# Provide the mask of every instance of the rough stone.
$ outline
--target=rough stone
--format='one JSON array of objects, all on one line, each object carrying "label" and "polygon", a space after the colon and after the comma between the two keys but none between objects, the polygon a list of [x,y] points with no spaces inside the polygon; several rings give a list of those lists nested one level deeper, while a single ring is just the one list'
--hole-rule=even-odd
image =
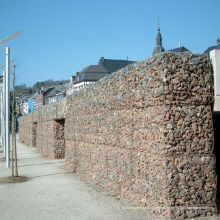
[{"label": "rough stone", "polygon": [[[216,213],[215,195],[216,189],[215,161],[213,153],[213,135],[212,112],[211,106],[212,102],[212,84],[207,59],[205,55],[191,54],[162,53],[147,60],[120,70],[110,75],[59,103],[53,105],[45,106],[38,111],[20,118],[20,128],[19,133],[21,141],[27,144],[36,146],[43,154],[54,157],[60,153],[59,146],[65,144],[65,162],[66,168],[77,173],[86,179],[101,186],[115,195],[128,199],[138,206],[146,207],[155,214],[170,219],[180,219],[201,216],[212,215]],[[59,127],[56,120],[65,118],[64,132]],[[64,151],[60,154],[64,157]]]}]

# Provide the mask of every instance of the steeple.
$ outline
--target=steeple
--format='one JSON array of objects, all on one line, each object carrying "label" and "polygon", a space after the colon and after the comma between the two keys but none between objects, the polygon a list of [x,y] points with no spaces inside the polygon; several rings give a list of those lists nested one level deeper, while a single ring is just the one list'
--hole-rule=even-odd
[{"label": "steeple", "polygon": [[153,55],[157,54],[164,51],[164,49],[162,45],[162,37],[160,32],[159,17],[158,18],[158,31],[156,39],[156,47],[154,48]]},{"label": "steeple", "polygon": [[158,28],[158,31],[156,39],[156,45],[158,46],[162,46],[162,37],[160,32],[160,28]]}]

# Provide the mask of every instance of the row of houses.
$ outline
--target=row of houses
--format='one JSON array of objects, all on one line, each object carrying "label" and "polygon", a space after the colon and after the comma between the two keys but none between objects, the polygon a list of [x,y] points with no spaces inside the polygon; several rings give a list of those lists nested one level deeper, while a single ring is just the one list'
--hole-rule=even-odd
[{"label": "row of houses", "polygon": [[71,76],[70,82],[64,84],[64,83],[55,86],[42,88],[38,91],[31,97],[24,97],[21,101],[16,104],[16,110],[17,114],[22,115],[27,114],[36,110],[44,105],[48,105],[63,99],[66,95],[70,95],[77,91],[78,91],[84,88],[88,85],[97,81],[105,76],[125,67],[130,64],[135,63],[135,61],[122,60],[106,59],[102,56],[97,65],[90,65],[85,68],[81,72],[77,72],[75,76]]},{"label": "row of houses", "polygon": [[66,96],[66,88],[67,84],[62,84],[52,87],[48,87],[42,88],[33,95],[30,97],[24,97],[23,99],[16,103],[16,110],[17,114],[22,115],[23,115],[27,114],[36,110],[44,105],[50,104],[54,102],[58,101]]},{"label": "row of houses", "polygon": [[95,82],[109,74],[113,74],[112,73],[125,67],[128,65],[135,63],[137,61],[121,60],[110,59],[106,59],[102,56],[97,65],[90,65],[85,68],[80,72],[76,72],[76,76],[71,76],[76,78],[69,85],[67,89],[67,95],[70,95],[77,91],[78,91],[84,88],[90,84]]},{"label": "row of houses", "polygon": [[[98,63],[94,65],[90,65],[86,67],[81,71],[76,73],[75,75],[71,77],[70,81],[67,83],[45,88],[40,88],[42,89],[38,91],[31,97],[26,97],[17,104],[16,108],[17,114],[22,115],[29,114],[27,113],[32,112],[45,105],[51,104],[60,100],[64,98],[65,96],[70,95],[82,89],[104,77],[107,75],[119,70],[127,66],[136,62],[137,61],[122,60],[110,59],[106,59],[103,57],[101,57]],[[158,31],[156,39],[156,45],[153,51],[153,55],[163,52],[165,50],[162,44],[162,37],[160,32],[160,28],[158,26]],[[191,51],[184,47],[179,43],[179,47],[167,51],[179,53],[191,53]],[[220,39],[217,40],[217,45],[209,47],[204,53],[209,54],[210,51],[216,49],[220,49]]]}]

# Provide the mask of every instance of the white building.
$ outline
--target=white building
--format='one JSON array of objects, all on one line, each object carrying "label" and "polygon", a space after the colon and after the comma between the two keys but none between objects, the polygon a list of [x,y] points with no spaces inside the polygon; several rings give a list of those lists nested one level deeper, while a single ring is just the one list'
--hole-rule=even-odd
[{"label": "white building", "polygon": [[81,72],[77,72],[75,80],[72,84],[69,85],[67,91],[67,95],[71,95],[73,92],[78,91],[95,82],[102,78],[106,75],[109,74],[108,72],[103,66],[99,65],[90,65],[82,70]]},{"label": "white building", "polygon": [[55,86],[45,97],[45,104],[48,105],[46,104],[51,104],[55,102],[57,102],[62,99],[66,96],[66,85],[64,84],[60,84],[62,85]]},{"label": "white building", "polygon": [[29,113],[29,108],[28,101],[26,101],[22,103],[23,109],[23,113],[24,115]]},{"label": "white building", "polygon": [[136,61],[120,60],[108,59],[104,59],[104,57],[100,57],[102,58],[100,59],[98,65],[91,65],[85,68],[80,72],[77,72],[76,75],[74,82],[69,84],[67,90],[67,95],[70,95],[76,91],[78,91],[97,81],[105,76],[123,68],[130,64],[136,63],[134,62]]},{"label": "white building", "polygon": [[217,46],[216,46],[213,48],[212,46],[211,49],[209,53],[209,55],[213,70],[214,86],[214,112],[220,112],[220,39],[218,39],[217,42]]}]

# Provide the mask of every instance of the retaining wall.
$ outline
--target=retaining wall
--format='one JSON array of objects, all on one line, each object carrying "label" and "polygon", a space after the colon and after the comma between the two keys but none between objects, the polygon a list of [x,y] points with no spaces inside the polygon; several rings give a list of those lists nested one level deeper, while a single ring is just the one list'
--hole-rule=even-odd
[{"label": "retaining wall", "polygon": [[[40,110],[21,118],[19,135],[22,142],[31,145],[36,137],[36,147],[46,155],[56,159],[57,140],[56,129],[57,124],[55,120],[65,118],[65,129],[64,133],[65,149],[65,164],[67,169],[71,170],[120,197],[127,198],[135,204],[146,207],[150,211],[158,215],[173,219],[180,219],[198,216],[212,215],[216,213],[215,195],[216,191],[215,158],[213,154],[213,130],[211,105],[212,101],[212,79],[207,58],[203,55],[189,54],[162,53],[147,60],[127,67],[107,77],[58,103],[49,106],[45,106]],[[37,133],[33,132],[33,127],[37,125]]]}]

